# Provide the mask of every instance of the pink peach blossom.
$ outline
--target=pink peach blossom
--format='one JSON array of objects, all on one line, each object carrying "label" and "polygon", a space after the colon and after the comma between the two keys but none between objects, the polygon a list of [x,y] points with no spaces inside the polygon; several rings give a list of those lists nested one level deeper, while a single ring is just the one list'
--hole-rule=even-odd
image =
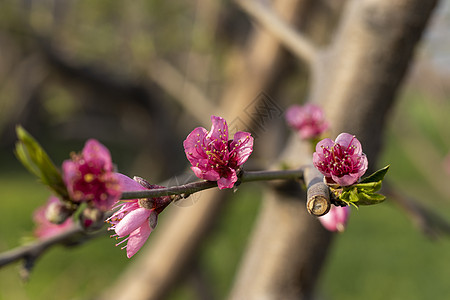
[{"label": "pink peach blossom", "polygon": [[121,187],[118,179],[116,175],[113,171],[113,166],[109,150],[96,140],[90,138],[86,143],[81,154],[73,154],[71,160],[64,161],[62,166],[63,172],[63,179],[67,187],[71,199],[75,202],[91,202],[98,208],[105,211],[109,209],[121,196]]},{"label": "pink peach blossom", "polygon": [[245,163],[252,152],[253,148],[253,138],[249,132],[236,132],[233,139],[229,140],[227,123],[223,118],[211,115],[212,127],[209,133],[204,127],[197,127],[191,132],[183,143],[186,155],[192,166],[191,168],[197,177],[203,179],[217,182],[219,189],[232,188],[237,179],[236,171]]},{"label": "pink peach blossom", "polygon": [[348,186],[357,182],[366,171],[368,167],[368,161],[366,156],[362,151],[361,143],[353,135],[346,133],[341,133],[334,141],[328,138],[321,141],[316,145],[316,152],[313,153],[313,164],[325,177],[328,183],[334,184],[335,183],[341,186]]},{"label": "pink peach blossom", "polygon": [[[150,234],[156,226],[159,213],[171,202],[170,197],[160,197],[154,198],[150,201],[143,202],[142,199],[124,200],[124,202],[118,202],[113,209],[119,209],[106,221],[112,226],[107,230],[114,230],[116,234],[111,237],[125,238],[115,246],[128,242],[122,249],[126,248],[128,258],[130,258],[144,245]],[[117,173],[120,182],[124,191],[130,191],[143,190],[157,188],[161,188],[161,186],[153,185],[149,185],[145,187],[136,181],[122,174]]]},{"label": "pink peach blossom", "polygon": [[293,105],[289,107],[286,113],[286,120],[288,124],[298,132],[299,136],[303,139],[315,139],[320,137],[320,135],[328,129],[328,124],[325,120],[325,116],[321,107],[314,104],[308,103],[302,106],[298,105]]}]

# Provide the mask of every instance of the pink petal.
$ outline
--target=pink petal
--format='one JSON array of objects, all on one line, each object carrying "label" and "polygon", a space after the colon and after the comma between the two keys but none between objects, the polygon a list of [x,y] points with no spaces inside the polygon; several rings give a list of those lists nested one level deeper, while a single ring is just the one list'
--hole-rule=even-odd
[{"label": "pink petal", "polygon": [[297,127],[301,125],[302,121],[302,107],[299,105],[291,105],[286,112],[286,119],[289,125],[293,127]]},{"label": "pink petal", "polygon": [[62,165],[62,173],[63,180],[72,199],[75,201],[74,197],[73,184],[74,180],[80,175],[77,174],[79,174],[77,166],[72,160],[65,160]]},{"label": "pink petal", "polygon": [[[254,142],[253,138],[250,133],[246,132],[244,132],[238,131],[234,136],[233,141],[231,145],[232,152],[236,153],[236,158],[235,158],[237,166],[239,166],[245,163],[252,152],[253,150],[253,142]],[[233,150],[234,145],[238,146],[234,149]]]},{"label": "pink petal", "polygon": [[148,238],[152,230],[149,225],[148,222],[144,222],[141,226],[131,233],[128,239],[126,248],[127,250],[127,257],[130,258],[142,247]]},{"label": "pink petal", "polygon": [[362,152],[362,148],[361,144],[357,138],[353,135],[346,133],[342,133],[338,135],[335,141],[336,143],[340,145],[345,149],[351,146],[355,147],[354,155],[355,154],[361,154]]},{"label": "pink petal", "polygon": [[216,140],[214,139],[222,140],[226,142],[228,141],[228,126],[226,122],[223,118],[215,116],[211,116],[212,125],[211,130],[208,134],[207,137],[209,139]]},{"label": "pink petal", "polygon": [[331,173],[325,168],[323,168],[320,164],[324,159],[323,153],[315,152],[313,154],[313,164],[324,176],[329,177],[331,176]]},{"label": "pink petal", "polygon": [[327,230],[332,231],[338,231],[342,232],[345,228],[348,221],[349,216],[350,212],[350,207],[348,206],[341,207],[333,205],[330,211],[325,215],[318,218],[321,223]]},{"label": "pink petal", "polygon": [[213,170],[204,171],[197,167],[191,167],[192,170],[197,177],[203,179],[213,181],[219,180],[220,176],[217,171]]},{"label": "pink petal", "polygon": [[328,138],[326,138],[317,143],[315,148],[316,152],[322,154],[323,152],[323,148],[332,148],[334,145],[335,144],[334,141]]},{"label": "pink petal", "polygon": [[202,127],[197,127],[189,134],[183,144],[186,155],[188,159],[192,165],[196,165],[199,159],[203,159],[207,156],[204,152],[204,142],[205,138],[208,133],[206,129]]},{"label": "pink petal", "polygon": [[331,175],[332,179],[338,184],[341,186],[348,186],[353,184],[357,182],[360,177],[359,175],[355,173],[351,173],[351,174],[340,176],[342,177],[338,177],[332,174]]},{"label": "pink petal", "polygon": [[115,231],[119,237],[123,237],[131,233],[143,224],[144,222],[147,223],[147,220],[152,210],[150,210],[143,208],[139,208],[130,212],[116,225],[115,230]]},{"label": "pink petal", "polygon": [[86,161],[94,160],[101,161],[103,164],[104,169],[108,171],[112,171],[113,167],[110,153],[108,149],[103,145],[96,140],[94,139],[89,139],[85,144],[84,149],[83,147],[82,154],[83,156]]},{"label": "pink petal", "polygon": [[368,161],[367,156],[363,153],[361,156],[361,163],[358,174],[360,178],[361,177],[362,177],[367,170],[368,168]]},{"label": "pink petal", "polygon": [[136,181],[123,174],[119,173],[114,173],[117,177],[121,186],[123,192],[130,191],[142,190],[146,190],[146,188],[144,187]]},{"label": "pink petal", "polygon": [[218,180],[217,182],[219,189],[232,188],[237,180],[236,170],[230,169],[230,171],[227,177],[223,177]]}]

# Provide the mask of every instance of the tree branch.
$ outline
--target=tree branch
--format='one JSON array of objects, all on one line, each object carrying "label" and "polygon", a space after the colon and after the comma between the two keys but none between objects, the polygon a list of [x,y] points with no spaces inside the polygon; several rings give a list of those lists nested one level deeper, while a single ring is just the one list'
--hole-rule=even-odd
[{"label": "tree branch", "polygon": [[0,255],[0,268],[16,261],[23,259],[24,261],[23,268],[20,273],[22,278],[26,281],[37,259],[53,246],[60,245],[69,246],[78,245],[85,241],[103,234],[103,231],[92,233],[86,232],[78,223],[70,228],[58,234],[45,239],[38,240],[30,244],[18,247],[2,253]]},{"label": "tree branch", "polygon": [[[33,267],[36,260],[48,249],[56,245],[75,245],[100,235],[99,233],[93,234],[88,232],[78,224],[59,234],[43,240],[39,240],[31,244],[19,247],[0,254],[0,267],[4,266],[18,260],[25,259],[24,268],[24,273],[26,278]],[[188,195],[210,188],[217,187],[217,182],[209,181],[200,181],[172,187],[149,190],[124,192],[121,199],[150,198],[171,195],[179,195],[183,194]],[[304,171],[308,174],[317,174],[312,170],[315,170],[313,166],[307,166],[302,168],[294,170],[258,171],[246,172],[242,172],[237,185],[247,182],[275,180],[302,180]],[[322,176],[314,176],[306,176],[305,181],[307,186],[312,186],[317,180],[321,180]],[[319,196],[322,197],[328,197],[328,189]]]},{"label": "tree branch", "polygon": [[[185,194],[189,195],[209,188],[217,187],[217,182],[213,181],[199,181],[181,185],[156,189],[125,192],[122,195],[121,199],[151,198],[164,196]],[[311,166],[295,170],[258,171],[243,171],[239,178],[238,184],[248,182],[257,181],[280,180],[299,179],[299,180],[303,179],[303,175],[304,169],[314,168]]]},{"label": "tree branch", "polygon": [[450,222],[436,212],[428,208],[421,204],[415,199],[406,195],[404,192],[400,192],[395,188],[385,183],[383,185],[383,193],[403,209],[414,225],[428,237],[432,239],[435,239],[443,235],[450,235]]},{"label": "tree branch", "polygon": [[310,66],[315,65],[317,58],[317,51],[316,47],[312,41],[302,34],[293,29],[290,25],[286,23],[281,19],[270,9],[265,5],[259,1],[249,0],[235,0],[235,3],[239,5],[239,7],[259,23],[269,32],[279,39],[295,56],[304,61]]}]

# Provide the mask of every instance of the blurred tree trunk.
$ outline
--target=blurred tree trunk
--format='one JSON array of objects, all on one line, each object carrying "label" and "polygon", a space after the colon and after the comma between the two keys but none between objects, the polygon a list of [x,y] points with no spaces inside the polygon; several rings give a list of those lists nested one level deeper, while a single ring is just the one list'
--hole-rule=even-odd
[{"label": "blurred tree trunk", "polygon": [[[313,66],[314,74],[309,100],[323,103],[332,126],[332,138],[342,131],[354,134],[360,139],[369,158],[370,168],[374,169],[380,148],[386,116],[393,104],[401,82],[413,57],[413,53],[434,7],[437,1],[408,0],[357,0],[348,3],[334,40],[328,48],[319,55]],[[266,194],[264,206],[231,295],[231,299],[308,299],[313,297],[314,288],[322,265],[325,260],[332,236],[324,231],[315,219],[305,213],[305,203],[298,197],[287,196],[286,191],[273,190]],[[298,157],[296,161],[290,161],[294,165],[300,163],[300,148],[291,147]]]},{"label": "blurred tree trunk", "polygon": [[[117,284],[107,290],[101,299],[162,299],[167,296],[171,289],[188,271],[201,246],[201,241],[207,237],[210,230],[220,214],[229,194],[223,191],[213,190],[192,196],[202,198],[189,208],[173,209],[165,217],[171,220],[156,229],[161,233],[151,241],[153,245],[140,252],[146,251],[134,261],[123,275],[117,280]],[[281,78],[276,76],[281,66],[280,59],[285,59],[285,54],[278,40],[262,30],[256,30],[249,39],[249,44],[235,53],[230,54],[229,61],[232,71],[230,79],[226,84],[225,92],[221,99],[220,114],[231,122],[238,115],[242,124],[252,124],[252,115],[258,107],[259,100],[257,96],[269,86],[276,86],[273,81],[280,82]],[[305,1],[279,1],[274,8],[289,20],[296,18],[301,7],[310,0]],[[248,114],[242,114],[243,108],[248,108]]]}]

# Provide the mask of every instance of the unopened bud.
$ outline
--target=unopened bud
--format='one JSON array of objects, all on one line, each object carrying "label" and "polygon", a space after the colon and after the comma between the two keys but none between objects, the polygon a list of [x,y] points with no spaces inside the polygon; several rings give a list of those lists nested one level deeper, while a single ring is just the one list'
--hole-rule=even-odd
[{"label": "unopened bud", "polygon": [[96,230],[101,228],[104,224],[104,213],[100,210],[96,208],[92,207],[88,207],[84,209],[80,215],[80,222],[83,228],[91,230]]},{"label": "unopened bud", "polygon": [[332,206],[329,212],[325,215],[318,218],[321,223],[327,230],[335,232],[335,231],[342,232],[345,230],[348,220],[350,212],[350,207],[348,206],[342,206],[344,207],[336,206],[332,205]]},{"label": "unopened bud", "polygon": [[156,228],[158,219],[158,213],[156,211],[152,211],[148,219],[149,225],[152,230]]},{"label": "unopened bud", "polygon": [[148,189],[150,189],[154,188],[154,186],[148,182],[148,181],[143,178],[136,176],[134,176],[133,179],[134,180],[140,184],[142,186]]},{"label": "unopened bud", "polygon": [[73,211],[65,206],[60,200],[49,203],[45,211],[45,218],[50,222],[56,224],[61,224],[65,221],[72,215]]}]

